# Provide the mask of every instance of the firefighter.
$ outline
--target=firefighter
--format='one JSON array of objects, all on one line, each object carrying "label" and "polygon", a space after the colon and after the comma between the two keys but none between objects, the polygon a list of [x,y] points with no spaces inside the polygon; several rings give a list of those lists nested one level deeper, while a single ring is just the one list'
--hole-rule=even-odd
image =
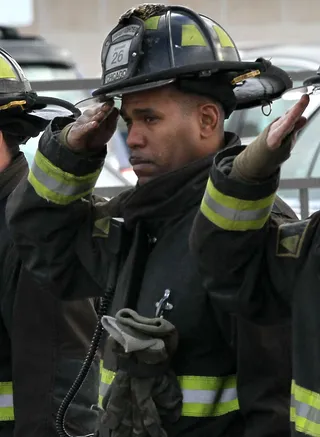
[{"label": "firefighter", "polygon": [[[0,279],[0,336],[1,340],[0,367],[0,437],[25,437],[32,436],[41,437],[56,436],[55,417],[58,408],[63,398],[68,391],[80,369],[93,332],[97,317],[92,300],[87,299],[77,302],[62,302],[36,284],[22,267],[8,230],[5,219],[5,210],[8,198],[20,181],[24,179],[28,172],[27,162],[20,148],[29,138],[38,136],[45,128],[54,114],[73,114],[68,111],[54,110],[53,105],[48,111],[45,101],[57,105],[55,99],[37,96],[32,90],[21,68],[8,53],[0,48],[0,264],[1,268]],[[72,405],[66,420],[66,429],[73,432],[86,433],[94,431],[98,414],[91,409],[91,405],[96,403],[99,383],[99,369],[97,361],[92,367],[88,381],[90,391],[86,386],[80,391],[79,396]],[[67,107],[77,113],[76,109],[67,102],[59,102]]]},{"label": "firefighter", "polygon": [[[227,310],[263,324],[273,323],[288,314],[292,317],[293,341],[293,377],[291,391],[291,419],[292,436],[317,436],[319,432],[320,408],[320,374],[317,364],[320,357],[319,334],[320,327],[318,313],[319,303],[319,275],[318,260],[319,244],[318,239],[319,211],[306,220],[284,222],[270,213],[279,181],[280,165],[289,158],[296,134],[306,122],[302,115],[309,102],[309,95],[304,95],[286,114],[267,127],[263,133],[246,150],[239,148],[221,152],[215,158],[205,194],[191,236],[192,251],[196,257],[212,298]],[[224,248],[217,257],[213,248],[218,245]],[[212,263],[217,267],[218,275],[211,269]]]},{"label": "firefighter", "polygon": [[[13,237],[27,269],[45,289],[62,299],[80,299],[92,296],[105,296],[104,303],[113,301],[101,323],[111,335],[105,345],[100,394],[103,409],[99,436],[152,435],[187,436],[289,436],[289,419],[290,340],[286,319],[277,326],[262,329],[229,315],[211,300],[188,245],[188,237],[202,198],[214,154],[220,149],[241,146],[236,134],[224,131],[224,121],[241,102],[246,107],[259,104],[292,84],[283,70],[274,75],[275,84],[253,76],[272,67],[263,60],[252,63],[242,62],[232,39],[219,24],[185,7],[144,4],[125,13],[107,37],[102,48],[102,87],[94,92],[93,106],[77,119],[56,118],[44,132],[29,176],[14,192],[8,204],[7,213]],[[138,178],[137,186],[108,201],[94,196],[93,190],[106,156],[106,145],[112,136],[120,113],[127,124],[131,163]],[[146,340],[170,360],[157,366],[145,362],[141,369],[138,354],[132,353],[132,338],[135,348],[141,348]],[[286,219],[296,219],[291,210],[277,198],[273,214]],[[165,332],[172,334],[170,341],[158,342]],[[180,399],[175,384],[177,380],[182,397],[182,408],[178,411]],[[172,396],[161,396],[166,389],[172,390]],[[149,336],[154,328],[160,338]],[[117,105],[119,96],[122,100],[121,113]],[[248,357],[249,343],[253,349]]]}]

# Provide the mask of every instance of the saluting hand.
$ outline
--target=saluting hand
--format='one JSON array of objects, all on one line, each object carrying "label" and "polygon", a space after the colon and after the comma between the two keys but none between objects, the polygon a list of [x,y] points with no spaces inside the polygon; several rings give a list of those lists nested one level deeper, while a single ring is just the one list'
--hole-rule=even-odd
[{"label": "saluting hand", "polygon": [[304,126],[306,122],[306,118],[302,116],[309,103],[309,95],[303,95],[297,103],[291,108],[280,118],[271,124],[267,137],[267,145],[269,149],[273,150],[278,149],[281,145],[283,141],[289,134],[293,133],[292,144],[293,145],[295,141],[295,137],[298,131]]},{"label": "saluting hand", "polygon": [[93,151],[97,151],[101,150],[113,135],[116,129],[119,114],[119,110],[115,108],[113,102],[109,104],[105,103],[103,104],[99,104],[95,107],[87,109],[75,122],[73,122],[67,133],[67,146],[74,151],[80,151],[84,150]]}]

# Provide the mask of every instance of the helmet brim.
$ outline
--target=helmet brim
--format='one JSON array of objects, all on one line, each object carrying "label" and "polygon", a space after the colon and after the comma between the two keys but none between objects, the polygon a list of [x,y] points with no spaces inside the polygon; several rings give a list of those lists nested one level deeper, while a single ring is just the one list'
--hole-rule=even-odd
[{"label": "helmet brim", "polygon": [[[194,64],[180,67],[172,68],[169,70],[161,71],[154,73],[138,76],[104,85],[100,87],[92,93],[93,97],[103,94],[110,96],[115,92],[123,94],[129,89],[130,90],[134,87],[143,86],[139,89],[151,89],[161,85],[161,83],[165,84],[165,82],[170,83],[180,77],[191,78],[189,77],[197,78],[206,77],[218,73],[236,72],[239,73],[246,71],[255,70],[265,71],[265,65],[261,62],[226,62],[217,61],[215,62],[211,62],[199,64]],[[150,84],[148,88],[144,87],[149,84]]]},{"label": "helmet brim", "polygon": [[75,106],[78,109],[83,113],[87,109],[92,108],[93,106],[108,102],[108,100],[114,99],[114,105],[117,109],[121,110],[121,97],[128,94],[145,91],[152,89],[160,88],[175,82],[175,79],[167,79],[169,80],[155,81],[157,82],[146,83],[124,88],[120,89],[116,89],[111,92],[104,94],[100,94],[90,98],[78,102]]},{"label": "helmet brim", "polygon": [[177,80],[174,78],[171,79],[154,81],[155,82],[148,82],[131,86],[123,88],[119,88],[105,94],[105,96],[110,98],[120,96],[137,92],[145,91],[158,88],[163,87],[170,84],[175,82]]},{"label": "helmet brim", "polygon": [[40,118],[49,122],[55,118],[58,117],[73,117],[73,113],[70,110],[62,108],[54,107],[50,107],[48,104],[48,106],[42,109],[35,109],[29,112],[28,111],[28,115],[33,116]]}]

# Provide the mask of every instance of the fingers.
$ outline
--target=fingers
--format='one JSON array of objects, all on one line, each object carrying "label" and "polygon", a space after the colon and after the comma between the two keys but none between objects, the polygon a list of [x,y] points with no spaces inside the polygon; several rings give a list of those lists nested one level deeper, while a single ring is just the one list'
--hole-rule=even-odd
[{"label": "fingers", "polygon": [[109,120],[110,115],[116,110],[118,114],[118,110],[112,105],[106,104],[101,104],[103,105],[99,105],[97,108],[87,111],[91,111],[90,113],[86,114],[86,110],[83,115],[84,117],[85,115],[86,119],[85,121],[88,123],[92,123],[92,125],[96,127],[104,120],[108,118]]},{"label": "fingers", "polygon": [[294,129],[295,131],[296,132],[297,132],[302,129],[305,125],[307,121],[308,120],[304,117],[301,117],[296,124]]},{"label": "fingers", "polygon": [[269,148],[274,149],[280,147],[283,140],[285,138],[292,132],[296,132],[304,126],[306,122],[305,118],[301,116],[309,104],[309,95],[304,95],[290,110],[279,119],[273,123],[270,127],[267,139],[267,144]]},{"label": "fingers", "polygon": [[280,135],[282,134],[285,136],[293,130],[296,123],[298,122],[309,103],[309,95],[304,95],[289,111],[276,122],[274,127],[277,129]]},{"label": "fingers", "polygon": [[[69,133],[68,138],[71,136],[77,139],[92,132],[97,129],[104,120],[108,120],[109,124],[109,115],[110,113],[110,117],[115,111],[118,116],[119,111],[111,105],[105,103],[92,108],[88,109],[77,119]],[[110,120],[110,124],[114,124],[114,116],[117,120],[117,116],[113,115],[113,116]],[[116,120],[115,123],[116,126]]]},{"label": "fingers", "polygon": [[114,107],[114,103],[112,100],[112,102],[97,104],[85,110],[81,116],[77,119],[78,124],[83,124],[88,123],[92,121],[96,121],[100,122],[106,117],[110,114]]}]

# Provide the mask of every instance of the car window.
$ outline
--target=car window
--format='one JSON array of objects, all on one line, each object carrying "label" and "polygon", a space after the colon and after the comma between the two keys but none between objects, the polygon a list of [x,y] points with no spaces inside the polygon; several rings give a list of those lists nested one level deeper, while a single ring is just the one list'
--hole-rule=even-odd
[{"label": "car window", "polygon": [[[313,122],[312,136],[313,134],[313,142],[317,142],[319,146],[320,144],[320,134],[319,130],[320,116],[320,110],[319,109],[313,118],[312,122]],[[320,178],[320,152],[319,148],[318,148],[316,157],[315,158],[314,166],[310,175],[310,177],[316,178]],[[308,139],[305,142],[305,147],[306,149],[309,147],[308,143]]]},{"label": "car window", "polygon": [[[243,118],[241,124],[237,130],[237,134],[242,138],[256,137],[258,135],[276,118],[282,116],[295,102],[281,99],[275,100],[272,105],[272,110],[269,116],[264,115],[260,106],[258,107],[246,110],[243,110]],[[231,130],[233,129],[228,127],[235,121],[231,118],[239,117],[239,111],[235,111],[229,119],[225,123],[225,130]],[[301,85],[301,81],[294,81],[292,86],[296,87]],[[266,107],[264,112],[268,113],[270,108]]]},{"label": "car window", "polygon": [[[318,151],[320,140],[319,130],[320,116],[320,111],[318,110],[316,114],[312,117],[305,128],[301,131],[295,146],[292,151],[290,159],[283,164],[281,175],[282,179],[307,178],[309,174],[315,155]],[[320,164],[318,159],[313,171],[311,176],[315,177],[320,177]]]}]

